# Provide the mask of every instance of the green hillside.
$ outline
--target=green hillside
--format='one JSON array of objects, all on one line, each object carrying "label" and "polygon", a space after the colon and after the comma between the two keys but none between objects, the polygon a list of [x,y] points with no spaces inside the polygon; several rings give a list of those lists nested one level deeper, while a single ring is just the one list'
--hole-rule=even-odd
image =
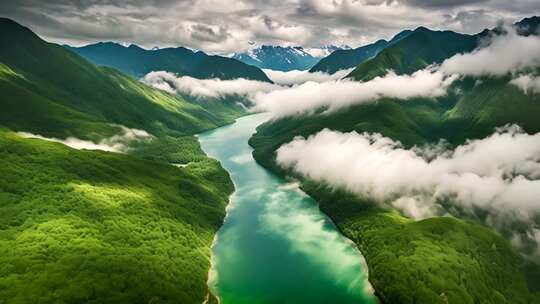
[{"label": "green hillside", "polygon": [[383,40],[379,40],[374,43],[359,47],[355,49],[341,50],[336,50],[329,55],[323,58],[314,66],[310,70],[310,72],[323,72],[332,74],[340,70],[352,68],[375,56],[385,48],[390,46],[398,42],[413,32],[409,30],[404,30],[396,35],[389,41]]},{"label": "green hillside", "polygon": [[[524,266],[525,262],[510,246],[508,241],[492,230],[467,221],[443,217],[414,222],[392,211],[375,207],[374,203],[343,191],[334,191],[324,185],[297,177],[301,179],[303,189],[318,202],[321,209],[330,216],[343,233],[358,245],[366,258],[370,272],[370,280],[385,303],[539,303],[540,297],[531,294],[538,291],[538,276],[526,269],[538,269],[539,265]],[[480,138],[492,133],[494,128],[509,123],[519,123],[528,133],[540,132],[540,123],[537,118],[540,114],[540,95],[526,95],[514,86],[508,85],[508,79],[486,79],[478,86],[473,79],[466,79],[455,85],[466,92],[461,95],[451,95],[437,101],[421,99],[402,101],[390,99],[383,99],[371,104],[358,105],[329,115],[317,115],[282,119],[260,126],[249,142],[254,148],[254,156],[260,164],[281,175],[292,175],[275,164],[275,150],[298,135],[306,137],[327,128],[344,132],[377,132],[401,142],[407,147],[437,141],[443,137],[453,144],[458,144],[469,138]]]},{"label": "green hillside", "polygon": [[167,48],[155,50],[146,50],[134,45],[127,47],[111,42],[93,44],[82,47],[66,47],[69,49],[97,65],[112,67],[132,76],[139,78],[153,71],[166,71],[181,75],[191,76],[198,78],[210,78],[229,79],[242,78],[270,82],[269,78],[258,68],[244,63],[236,59],[219,56],[211,56],[199,51],[195,52],[191,50],[181,47],[175,48]]},{"label": "green hillside", "polygon": [[378,76],[382,76],[386,74],[388,70],[392,70],[397,74],[409,74],[434,63],[440,63],[446,59],[456,54],[471,51],[477,46],[477,36],[461,34],[450,31],[433,31],[424,27],[420,27],[396,43],[386,48],[373,58],[358,65],[348,76],[357,80],[368,81]]},{"label": "green hillside", "polygon": [[210,244],[225,215],[225,206],[233,187],[227,173],[214,160],[206,160],[181,168],[149,161],[126,155],[106,152],[73,150],[61,144],[34,139],[23,139],[11,132],[0,131],[0,228],[0,298],[11,303],[201,303],[208,295],[206,283],[210,260]]},{"label": "green hillside", "polygon": [[[245,112],[236,102],[192,101],[153,89],[111,68],[97,67],[63,47],[43,41],[28,29],[8,19],[0,19],[0,37],[5,43],[0,48],[0,89],[2,110],[0,114],[0,228],[0,269],[0,299],[9,299],[9,303],[201,303],[209,296],[206,283],[210,262],[210,247],[215,233],[222,223],[228,198],[233,190],[233,185],[226,171],[216,162],[207,158],[193,134],[229,123]],[[144,130],[153,135],[151,139],[129,143],[125,154],[71,149],[66,146],[37,139],[24,139],[13,132],[21,131],[62,139],[72,137],[97,143],[121,132],[122,126]],[[178,169],[169,163],[190,165]]]},{"label": "green hillside", "polygon": [[326,57],[321,59],[318,63],[309,70],[311,72],[323,72],[332,74],[340,70],[347,69],[354,67],[366,60],[376,55],[389,44],[386,40],[379,40],[377,42],[351,50],[336,50]]},{"label": "green hillside", "polygon": [[[303,189],[319,202],[321,209],[330,216],[343,233],[358,245],[366,258],[370,272],[370,280],[385,303],[536,303],[540,301],[538,285],[538,265],[526,263],[510,246],[509,241],[489,228],[462,219],[436,218],[415,222],[389,210],[379,208],[371,201],[340,190],[331,189],[325,185],[296,176],[301,180]],[[384,97],[373,103],[356,105],[331,114],[283,118],[261,125],[249,142],[254,148],[254,156],[259,163],[282,176],[294,174],[279,167],[275,162],[275,151],[296,136],[308,137],[326,128],[344,132],[376,132],[401,142],[407,147],[436,142],[443,138],[453,145],[458,145],[471,138],[482,138],[492,133],[494,128],[510,123],[517,123],[528,133],[540,133],[540,94],[526,94],[508,82],[513,78],[509,75],[503,77],[465,78],[456,81],[449,90],[449,94],[436,100],[420,98],[403,101]],[[428,37],[432,32],[421,29],[394,46],[387,48],[373,59],[360,65],[356,72],[365,69],[362,80],[367,80],[379,74],[390,65],[399,73],[409,73],[430,63],[432,59],[439,62],[449,56],[448,48],[433,51],[427,61],[420,50],[409,40],[423,38],[413,43],[423,43],[431,52],[432,46]],[[473,47],[473,39],[457,34],[438,32],[434,35],[448,35],[447,41],[458,40],[452,46],[454,53],[459,47]]]}]

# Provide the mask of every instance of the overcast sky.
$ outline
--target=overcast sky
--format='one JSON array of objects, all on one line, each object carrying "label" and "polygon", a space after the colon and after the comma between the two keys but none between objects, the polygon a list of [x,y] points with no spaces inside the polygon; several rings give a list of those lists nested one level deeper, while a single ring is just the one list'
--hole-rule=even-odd
[{"label": "overcast sky", "polygon": [[0,0],[0,16],[11,18],[29,27],[47,40],[78,45],[100,41],[113,41],[139,44],[145,47],[184,46],[211,52],[227,53],[246,50],[252,45],[271,44],[316,47],[333,44],[356,47],[381,38],[389,38],[403,29],[413,29],[421,25],[436,29],[449,29],[461,32],[475,33],[487,27],[492,27],[500,20],[512,22],[531,15],[540,15],[540,0],[534,0],[320,0],[19,0]]}]

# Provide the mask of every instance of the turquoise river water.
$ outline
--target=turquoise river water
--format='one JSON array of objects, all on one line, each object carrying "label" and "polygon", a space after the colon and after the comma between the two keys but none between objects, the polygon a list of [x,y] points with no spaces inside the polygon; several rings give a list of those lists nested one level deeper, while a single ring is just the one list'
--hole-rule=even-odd
[{"label": "turquoise river water", "polygon": [[256,127],[267,119],[267,114],[255,114],[238,119],[236,123],[199,135],[203,150],[212,157],[218,159],[226,170],[230,173],[236,188],[228,207],[225,221],[218,233],[213,247],[212,266],[208,282],[210,289],[220,300],[221,304],[296,303],[376,303],[367,279],[367,274],[361,254],[351,242],[339,233],[329,219],[319,211],[316,202],[302,192],[297,186],[275,176],[256,163],[252,156],[252,150],[248,142]]}]

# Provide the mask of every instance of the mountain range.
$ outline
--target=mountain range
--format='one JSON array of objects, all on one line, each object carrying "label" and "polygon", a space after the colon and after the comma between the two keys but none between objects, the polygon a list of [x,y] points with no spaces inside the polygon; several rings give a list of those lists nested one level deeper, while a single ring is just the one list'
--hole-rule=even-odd
[{"label": "mountain range", "polygon": [[224,80],[230,79],[241,78],[270,82],[267,76],[258,68],[244,63],[235,59],[214,55],[209,55],[201,51],[193,51],[189,49],[181,47],[173,48],[166,48],[147,50],[133,44],[127,47],[117,43],[109,42],[103,42],[80,47],[74,47],[66,46],[67,48],[95,64],[98,65],[111,67],[137,78],[141,78],[148,73],[154,71],[167,71],[182,76],[189,76],[203,79],[212,78],[216,78]]},{"label": "mountain range", "polygon": [[[378,98],[375,102],[354,105],[341,110],[319,115],[292,116],[270,121],[260,126],[250,141],[255,159],[262,165],[281,176],[300,180],[302,189],[317,200],[321,209],[328,214],[344,234],[358,245],[365,257],[370,271],[370,281],[383,303],[470,303],[479,302],[538,303],[540,288],[540,266],[533,261],[524,260],[509,245],[514,233],[510,228],[500,229],[497,233],[485,228],[486,219],[480,211],[475,217],[453,213],[455,217],[436,217],[414,221],[384,207],[372,199],[350,193],[347,189],[338,188],[280,167],[276,162],[276,150],[299,136],[307,138],[327,129],[341,132],[378,133],[395,141],[409,149],[443,141],[455,147],[469,140],[483,138],[491,134],[495,128],[509,124],[516,124],[529,134],[540,133],[540,106],[538,93],[524,91],[509,83],[513,76],[509,74],[502,76],[463,77],[454,82],[447,95],[437,98],[410,98],[405,102],[395,98]],[[486,35],[496,35],[505,29],[497,28],[484,31],[476,35],[468,35],[447,31],[436,31],[420,27],[357,66],[349,76],[354,81],[368,81],[393,69],[397,74],[410,74],[434,63],[440,63],[456,54],[471,52]],[[522,20],[514,25],[521,35],[538,34],[538,16]],[[477,265],[466,270],[458,270],[464,265]],[[532,254],[526,248],[521,254]],[[499,251],[489,251],[494,245]],[[508,275],[514,277],[507,282]]]}]

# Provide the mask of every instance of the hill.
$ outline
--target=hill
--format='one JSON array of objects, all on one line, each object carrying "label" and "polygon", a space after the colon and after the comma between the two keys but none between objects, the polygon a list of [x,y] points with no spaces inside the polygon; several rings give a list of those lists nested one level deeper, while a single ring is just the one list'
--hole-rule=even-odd
[{"label": "hill", "polygon": [[[372,103],[356,105],[329,114],[288,117],[269,122],[259,127],[249,143],[254,147],[253,155],[258,162],[281,176],[293,176],[301,181],[302,189],[319,202],[320,209],[327,213],[344,234],[357,244],[365,256],[370,272],[370,281],[384,303],[538,303],[538,265],[524,260],[509,243],[513,232],[503,230],[497,232],[485,227],[482,218],[458,218],[436,217],[420,221],[413,221],[387,208],[383,208],[374,201],[305,177],[279,167],[275,162],[276,150],[297,136],[308,137],[326,128],[343,132],[379,133],[403,144],[406,148],[445,140],[454,147],[469,139],[482,138],[492,133],[494,128],[510,123],[518,124],[529,134],[540,132],[540,123],[537,118],[540,114],[540,94],[532,92],[525,93],[510,83],[512,74],[498,77],[464,77],[454,83],[446,96],[435,99],[416,98],[405,101],[383,97]],[[476,37],[449,32],[437,32],[419,28],[398,43],[383,50],[374,58],[359,65],[352,75],[356,80],[369,80],[392,68],[399,74],[408,74],[435,62],[440,62],[453,54],[473,49],[476,44]],[[511,275],[511,281],[504,281]]]},{"label": "hill", "polygon": [[410,34],[412,31],[407,30],[399,33],[389,41],[383,40],[379,40],[374,43],[354,49],[340,50],[335,51],[326,57],[322,58],[317,64],[310,69],[310,72],[323,72],[332,74],[338,71],[355,67],[365,61],[374,57],[385,48],[396,43]]},{"label": "hill", "polygon": [[116,43],[108,42],[78,47],[66,47],[69,49],[97,65],[111,67],[137,78],[141,78],[148,73],[154,71],[168,71],[179,75],[205,79],[209,78],[230,79],[242,78],[270,82],[267,76],[258,68],[245,64],[240,61],[230,58],[219,56],[212,56],[200,51],[195,52],[191,50],[181,47],[175,48],[166,48],[154,50],[147,50],[135,45],[131,45],[126,47]]},{"label": "hill", "polygon": [[[0,19],[0,39],[6,43],[0,47],[0,92],[2,96],[0,116],[0,165],[3,169],[0,179],[0,253],[3,267],[0,271],[0,298],[19,303],[39,302],[80,303],[200,303],[211,298],[206,284],[210,261],[210,248],[214,235],[223,221],[228,198],[234,187],[226,171],[216,162],[207,158],[193,134],[228,123],[244,113],[242,107],[236,104],[186,100],[149,87],[111,68],[96,66],[61,46],[45,42],[28,29],[8,19]],[[18,132],[30,132],[54,141],[77,142],[93,147],[108,143],[115,144],[118,139],[123,138],[121,153],[74,149],[60,143],[24,138]],[[182,169],[170,164],[190,164]],[[144,134],[144,140],[135,140],[137,134]]]},{"label": "hill", "polygon": [[397,74],[409,74],[434,63],[440,63],[446,59],[458,53],[469,52],[476,48],[478,40],[476,36],[457,33],[450,31],[433,31],[424,27],[420,27],[399,41],[383,50],[373,58],[358,65],[348,76],[356,80],[368,81],[378,76],[385,75],[388,70],[392,70]]}]

